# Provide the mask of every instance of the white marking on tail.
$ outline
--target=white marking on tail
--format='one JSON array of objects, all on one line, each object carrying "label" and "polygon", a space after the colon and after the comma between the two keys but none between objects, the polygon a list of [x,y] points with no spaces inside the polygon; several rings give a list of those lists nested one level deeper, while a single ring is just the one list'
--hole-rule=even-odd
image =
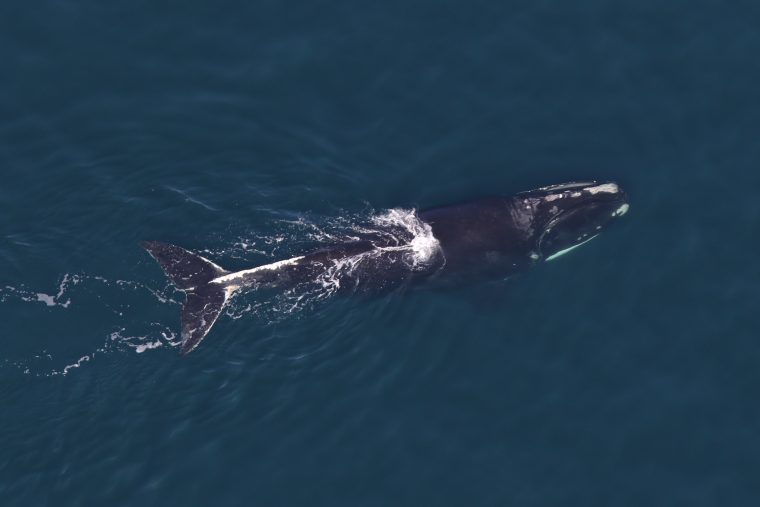
[{"label": "white marking on tail", "polygon": [[301,260],[306,256],[301,256],[283,260],[249,269],[240,271],[219,277],[212,280],[208,283],[225,284],[249,274],[252,274],[261,271],[267,271],[276,270],[284,266],[296,264],[296,263]]},{"label": "white marking on tail", "polygon": [[226,270],[217,264],[210,260],[202,256],[198,255],[198,257],[202,259],[206,262],[211,265],[215,268],[219,270],[221,272],[225,272]]}]

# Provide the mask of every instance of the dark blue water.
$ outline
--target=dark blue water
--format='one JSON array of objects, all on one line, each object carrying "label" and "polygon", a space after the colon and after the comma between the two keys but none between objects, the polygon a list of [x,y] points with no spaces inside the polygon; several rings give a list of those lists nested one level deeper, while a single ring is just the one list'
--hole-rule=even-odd
[{"label": "dark blue water", "polygon": [[[760,324],[760,197],[760,10],[754,2],[435,2],[123,2],[10,0],[0,10],[0,505],[580,505],[755,505],[760,494]],[[449,291],[421,291],[360,300],[336,298],[289,313],[283,305],[251,294],[235,302],[195,353],[177,356],[180,296],[136,242],[143,239],[164,239],[201,252],[230,269],[242,269],[300,253],[318,242],[313,231],[393,207],[420,208],[497,192],[507,194],[547,184],[589,178],[618,181],[630,193],[631,212],[615,227],[579,250],[504,284],[480,284]]]}]

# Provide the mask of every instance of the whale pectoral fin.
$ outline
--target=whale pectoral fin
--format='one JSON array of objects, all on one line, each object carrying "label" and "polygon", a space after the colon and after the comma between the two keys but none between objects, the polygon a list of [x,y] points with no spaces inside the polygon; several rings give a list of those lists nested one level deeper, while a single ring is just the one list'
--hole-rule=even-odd
[{"label": "whale pectoral fin", "polygon": [[219,316],[232,293],[221,285],[209,284],[196,289],[186,291],[186,300],[183,305],[181,316],[181,341],[180,352],[183,356],[195,349],[207,334]]}]

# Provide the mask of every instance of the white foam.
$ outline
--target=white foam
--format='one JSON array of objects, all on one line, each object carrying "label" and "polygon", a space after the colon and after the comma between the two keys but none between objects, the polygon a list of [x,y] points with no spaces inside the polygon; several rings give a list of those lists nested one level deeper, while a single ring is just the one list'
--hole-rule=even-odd
[{"label": "white foam", "polygon": [[23,288],[19,288],[8,286],[4,287],[10,292],[23,301],[30,302],[41,302],[50,307],[59,306],[57,307],[68,308],[71,303],[71,299],[67,297],[64,301],[63,298],[70,286],[79,283],[81,279],[78,275],[73,275],[65,274],[59,284],[57,293],[53,295],[41,292],[30,292]]},{"label": "white foam", "polygon": [[162,342],[158,341],[153,342],[149,342],[142,344],[137,345],[135,349],[136,353],[140,354],[148,350],[154,349],[162,346]]},{"label": "white foam", "polygon": [[65,366],[61,372],[59,372],[63,375],[67,375],[67,374],[70,370],[74,368],[78,368],[84,363],[90,361],[91,357],[90,355],[87,355],[80,357],[75,363]]},{"label": "white foam", "polygon": [[382,227],[398,227],[410,234],[411,238],[406,245],[403,245],[399,248],[411,250],[411,268],[418,268],[426,266],[436,255],[440,250],[440,244],[433,234],[431,226],[419,219],[414,209],[408,209],[394,208],[380,215],[373,217],[373,223]]},{"label": "white foam", "polygon": [[210,211],[218,211],[217,209],[207,204],[196,198],[189,195],[189,193],[181,189],[170,186],[164,186],[169,190],[178,194],[184,197],[186,202],[190,202],[194,204],[198,205]]},{"label": "white foam", "polygon": [[38,293],[36,294],[37,298],[37,301],[43,302],[48,306],[56,306],[57,304],[54,296],[52,296],[42,293]]}]

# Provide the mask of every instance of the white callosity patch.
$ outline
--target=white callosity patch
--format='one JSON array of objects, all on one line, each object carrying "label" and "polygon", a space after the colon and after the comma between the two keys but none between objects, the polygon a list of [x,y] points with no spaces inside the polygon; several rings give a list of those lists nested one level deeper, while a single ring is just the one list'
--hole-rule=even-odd
[{"label": "white callosity patch", "polygon": [[593,184],[596,182],[567,182],[569,183],[558,184],[541,187],[537,190],[546,191],[555,191],[572,190],[576,190]]},{"label": "white callosity patch", "polygon": [[607,183],[595,186],[584,189],[591,194],[606,193],[616,194],[620,192],[618,185],[614,183]]},{"label": "white callosity patch", "polygon": [[548,202],[550,202],[565,198],[576,198],[580,197],[586,193],[593,195],[601,193],[617,194],[621,191],[616,183],[606,183],[598,185],[593,185],[592,183],[588,183],[584,188],[582,185],[573,185],[557,186],[559,188],[545,187],[540,190],[552,190],[556,192],[543,198]]},{"label": "white callosity patch", "polygon": [[624,203],[612,213],[612,217],[622,216],[628,212],[629,208],[629,204],[625,203]]}]

